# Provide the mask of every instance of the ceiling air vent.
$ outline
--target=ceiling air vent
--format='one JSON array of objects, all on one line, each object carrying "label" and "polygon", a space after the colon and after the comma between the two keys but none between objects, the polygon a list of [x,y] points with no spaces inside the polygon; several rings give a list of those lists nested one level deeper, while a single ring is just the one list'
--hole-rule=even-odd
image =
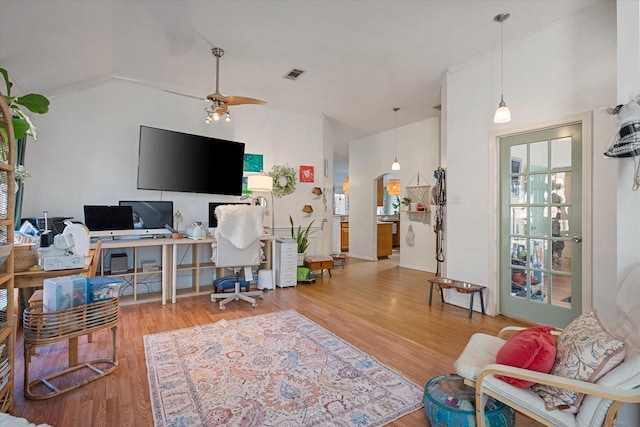
[{"label": "ceiling air vent", "polygon": [[283,77],[291,80],[295,80],[302,75],[305,71],[300,69],[293,68]]}]

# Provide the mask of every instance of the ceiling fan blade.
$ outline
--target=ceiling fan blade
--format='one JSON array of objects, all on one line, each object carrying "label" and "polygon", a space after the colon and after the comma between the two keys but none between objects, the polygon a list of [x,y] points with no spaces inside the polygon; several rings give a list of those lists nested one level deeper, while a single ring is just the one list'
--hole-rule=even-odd
[{"label": "ceiling fan blade", "polygon": [[203,101],[207,101],[207,98],[204,98],[200,96],[196,96],[188,94],[186,94],[170,90],[166,89],[163,89],[163,91],[177,95],[186,97],[196,99]]},{"label": "ceiling fan blade", "polygon": [[267,104],[265,101],[253,98],[237,96],[226,96],[227,104],[230,105],[253,104],[257,104],[262,105]]}]

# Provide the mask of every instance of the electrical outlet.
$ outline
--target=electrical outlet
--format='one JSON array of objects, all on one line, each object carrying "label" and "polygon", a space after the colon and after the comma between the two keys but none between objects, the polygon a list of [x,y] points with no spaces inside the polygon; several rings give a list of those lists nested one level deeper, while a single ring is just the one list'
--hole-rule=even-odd
[{"label": "electrical outlet", "polygon": [[452,198],[452,204],[461,204],[461,197],[458,195],[453,195]]}]

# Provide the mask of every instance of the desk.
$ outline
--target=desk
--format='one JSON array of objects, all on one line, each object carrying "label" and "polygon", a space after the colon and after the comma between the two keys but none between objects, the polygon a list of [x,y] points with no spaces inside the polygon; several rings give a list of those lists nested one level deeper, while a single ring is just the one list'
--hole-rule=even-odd
[{"label": "desk", "polygon": [[[210,245],[217,241],[212,236],[197,240],[187,239],[155,238],[103,240],[100,267],[98,275],[105,275],[104,264],[104,258],[109,250],[132,248],[133,252],[132,269],[125,273],[111,275],[115,276],[126,276],[131,277],[134,290],[133,300],[148,298],[150,294],[137,294],[138,276],[149,274],[161,274],[161,301],[164,306],[168,300],[175,304],[177,295],[177,271],[193,271],[192,289],[182,295],[200,293],[199,270],[206,268],[216,268],[212,262],[200,262],[200,245]],[[141,260],[138,256],[138,249],[145,247],[161,247],[161,268],[156,272],[147,272],[142,269]],[[276,237],[269,235],[264,235],[259,238],[264,242],[271,242],[271,250],[266,262],[268,268],[272,269],[272,282],[275,283],[275,270],[272,265],[271,258],[275,248]],[[188,264],[179,264],[178,249],[186,245],[192,245],[192,262]]]},{"label": "desk", "polygon": [[469,283],[441,277],[436,277],[428,280],[430,282],[429,303],[430,307],[432,303],[432,293],[434,284],[438,285],[440,292],[442,302],[445,303],[444,294],[443,289],[455,289],[457,292],[470,294],[469,318],[472,318],[473,308],[474,294],[479,292],[482,314],[485,314],[483,292],[486,288],[485,286]]}]

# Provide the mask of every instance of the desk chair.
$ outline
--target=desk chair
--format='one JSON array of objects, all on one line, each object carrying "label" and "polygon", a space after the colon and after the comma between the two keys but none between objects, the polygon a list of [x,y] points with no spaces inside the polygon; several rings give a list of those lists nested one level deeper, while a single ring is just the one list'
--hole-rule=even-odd
[{"label": "desk chair", "polygon": [[217,269],[233,268],[235,273],[234,292],[219,292],[211,295],[211,301],[215,302],[220,298],[219,307],[223,311],[227,303],[236,300],[243,300],[251,303],[253,307],[258,306],[254,297],[264,298],[261,290],[249,292],[247,284],[247,291],[241,291],[240,271],[244,269],[246,277],[251,275],[251,267],[259,265],[261,260],[260,251],[261,246],[260,239],[263,229],[263,214],[264,208],[260,206],[240,205],[222,205],[215,208],[215,214],[218,219],[218,224],[215,234],[216,242],[213,246],[213,253],[212,260],[215,264]]}]

